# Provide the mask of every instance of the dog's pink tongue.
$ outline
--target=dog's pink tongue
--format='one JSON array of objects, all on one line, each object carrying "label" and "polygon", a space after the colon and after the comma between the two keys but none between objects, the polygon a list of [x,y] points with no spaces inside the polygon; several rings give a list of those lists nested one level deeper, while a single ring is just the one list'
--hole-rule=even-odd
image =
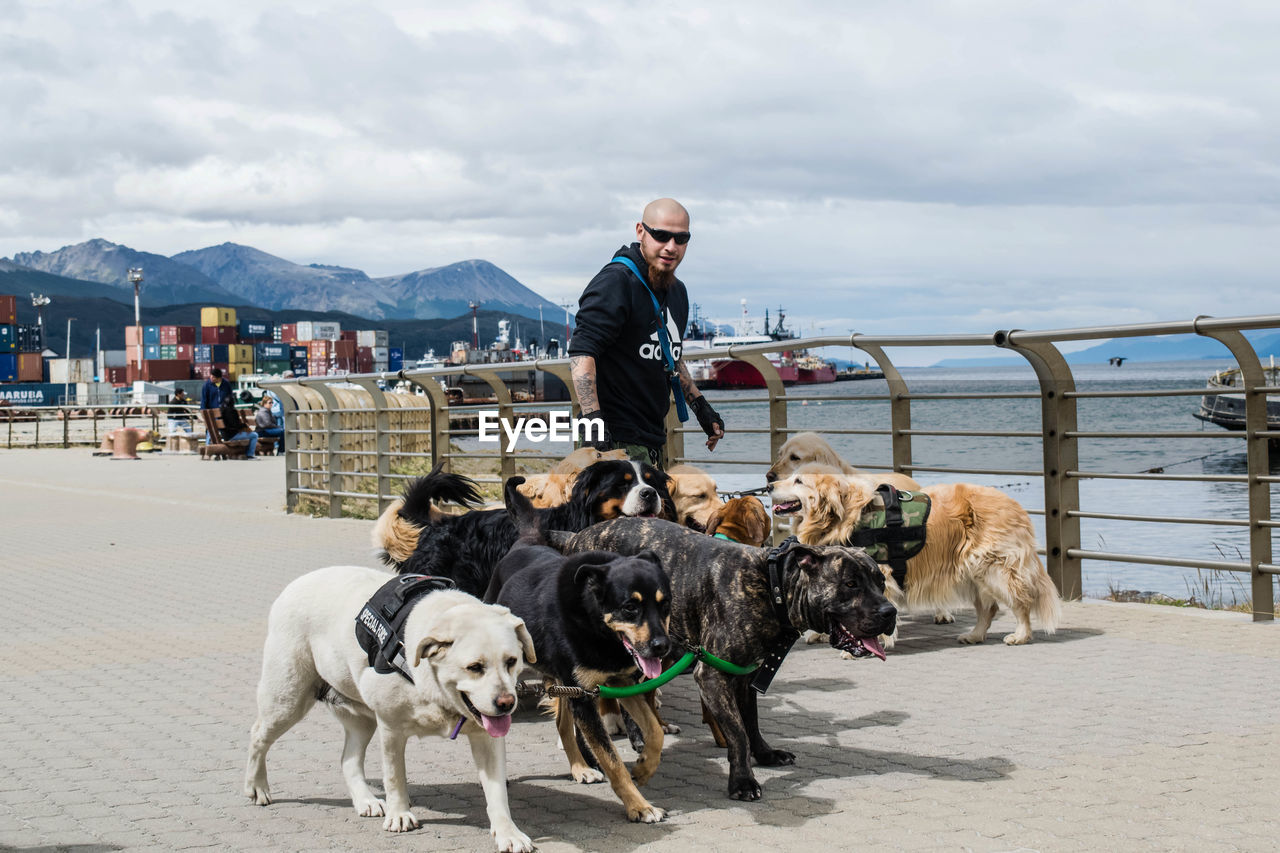
[{"label": "dog's pink tongue", "polygon": [[662,661],[658,658],[653,658],[636,656],[636,659],[645,678],[650,679],[657,677],[662,673]]},{"label": "dog's pink tongue", "polygon": [[480,716],[482,724],[487,733],[496,738],[505,736],[509,732],[512,719],[510,715],[498,716],[490,716],[482,714]]},{"label": "dog's pink tongue", "polygon": [[882,660],[887,660],[885,651],[877,637],[864,637],[859,639],[864,648]]}]

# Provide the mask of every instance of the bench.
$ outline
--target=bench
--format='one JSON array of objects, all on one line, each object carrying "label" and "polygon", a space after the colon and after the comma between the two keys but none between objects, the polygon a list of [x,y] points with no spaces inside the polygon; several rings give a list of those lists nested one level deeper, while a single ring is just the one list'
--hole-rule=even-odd
[{"label": "bench", "polygon": [[[236,440],[219,440],[201,447],[199,452],[202,461],[241,458],[245,457],[249,443],[249,439],[238,439]],[[220,411],[215,409],[204,409],[200,411],[208,434],[214,437],[221,436],[224,423]]]}]

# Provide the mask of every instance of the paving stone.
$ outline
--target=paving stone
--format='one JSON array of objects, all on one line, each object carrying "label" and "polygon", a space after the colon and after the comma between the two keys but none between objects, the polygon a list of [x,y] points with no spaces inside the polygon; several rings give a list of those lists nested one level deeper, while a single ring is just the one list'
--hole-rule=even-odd
[{"label": "paving stone", "polygon": [[[746,804],[726,798],[727,762],[700,721],[697,689],[688,677],[664,687],[664,714],[685,728],[666,742],[663,765],[644,793],[671,813],[659,826],[629,825],[609,786],[570,783],[552,725],[523,710],[507,740],[511,803],[516,821],[546,852],[594,850],[697,851],[852,849],[1013,851],[1272,850],[1275,844],[1273,793],[1280,783],[1280,626],[1165,607],[1067,603],[1061,632],[1023,647],[963,647],[954,641],[974,615],[960,610],[957,625],[935,626],[927,614],[908,615],[889,661],[840,661],[827,646],[797,646],[760,707],[765,739],[798,755],[795,767],[758,769],[766,799]],[[37,612],[47,604],[48,578],[75,566],[78,580],[59,592],[69,618],[36,639],[8,631],[0,642],[0,847],[101,850],[490,850],[484,802],[467,750],[437,739],[416,740],[407,751],[412,798],[423,828],[400,836],[353,814],[338,770],[342,729],[323,712],[314,712],[272,748],[269,760],[276,803],[266,808],[249,805],[240,790],[268,607],[292,577],[334,563],[370,564],[370,522],[289,517],[282,510],[283,458],[267,458],[258,466],[212,466],[187,457],[149,458],[125,469],[80,451],[0,451],[0,518],[36,535],[9,539],[5,570],[6,612]],[[382,788],[376,747],[367,761],[373,786]],[[73,533],[54,533],[50,519],[77,519]],[[241,561],[207,546],[212,538],[231,543]],[[635,757],[622,739],[614,742],[625,760]],[[993,635],[1013,627],[1002,613]]]}]

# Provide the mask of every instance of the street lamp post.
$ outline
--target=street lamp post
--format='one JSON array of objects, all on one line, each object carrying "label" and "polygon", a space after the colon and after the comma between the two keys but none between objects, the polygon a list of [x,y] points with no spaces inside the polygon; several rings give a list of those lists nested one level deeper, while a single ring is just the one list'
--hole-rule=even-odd
[{"label": "street lamp post", "polygon": [[136,347],[136,357],[138,376],[142,377],[143,334],[140,319],[139,291],[143,280],[143,268],[129,268],[127,275],[128,281],[132,284],[134,295]]},{"label": "street lamp post", "polygon": [[73,320],[78,319],[73,317],[68,317],[67,322],[65,362],[66,360],[66,373],[64,377],[64,392],[63,401],[64,405],[68,403],[71,366],[71,355],[70,344],[71,324]]}]

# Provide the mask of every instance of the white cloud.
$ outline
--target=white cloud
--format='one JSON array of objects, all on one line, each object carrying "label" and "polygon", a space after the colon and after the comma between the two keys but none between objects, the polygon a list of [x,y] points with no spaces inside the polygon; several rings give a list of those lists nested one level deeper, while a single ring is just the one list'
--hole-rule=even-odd
[{"label": "white cloud", "polygon": [[739,3],[687,8],[660,4],[327,2],[305,6],[234,2],[203,12],[179,3],[108,0],[90,4],[23,0],[0,24],[0,107],[10,119],[0,137],[0,254],[57,247],[95,236],[166,254],[232,240],[298,261],[342,264],[385,275],[476,256],[491,260],[552,299],[570,298],[628,235],[644,200],[669,193],[690,205],[696,233],[683,272],[706,313],[729,320],[746,297],[757,316],[784,304],[797,329],[840,315],[862,332],[899,333],[1054,327],[1276,310],[1267,285],[1277,262],[1277,157],[1280,7],[1252,2],[1157,4],[981,2]]}]

